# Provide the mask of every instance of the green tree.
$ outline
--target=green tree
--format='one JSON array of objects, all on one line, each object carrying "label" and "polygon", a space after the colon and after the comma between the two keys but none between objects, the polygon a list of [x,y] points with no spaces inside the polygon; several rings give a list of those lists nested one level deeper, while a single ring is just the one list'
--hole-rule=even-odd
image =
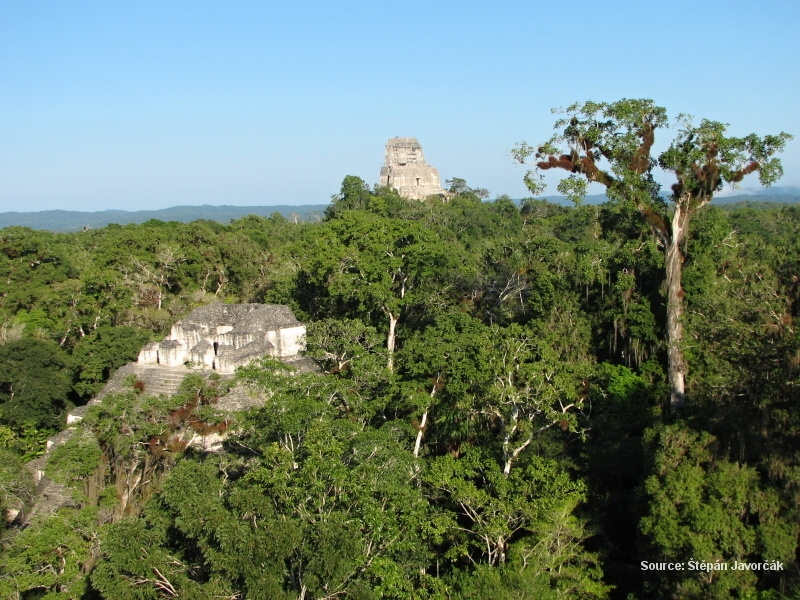
[{"label": "green tree", "polygon": [[55,343],[29,338],[22,339],[0,346],[0,418],[2,422],[20,430],[27,424],[42,429],[56,430],[63,424],[65,410],[71,405],[69,400],[70,382],[67,372],[68,366]]},{"label": "green tree", "polygon": [[98,512],[95,508],[63,508],[49,518],[38,518],[28,527],[6,542],[0,555],[0,596],[7,598],[80,598],[86,590],[86,577],[93,564],[91,557],[97,543],[96,537]]},{"label": "green tree", "polygon": [[[781,515],[779,497],[775,490],[762,486],[758,472],[748,465],[734,463],[718,457],[717,440],[706,432],[698,433],[681,424],[652,429],[646,438],[651,447],[654,474],[645,481],[645,489],[650,498],[648,513],[642,519],[640,525],[652,545],[651,560],[717,563],[780,561],[787,563],[793,562],[797,548],[797,525]],[[734,593],[754,592],[759,579],[770,580],[770,573],[728,569],[727,570],[689,569],[683,571],[656,573],[656,582],[684,598],[729,598]]]},{"label": "green tree", "polygon": [[318,598],[344,596],[359,598],[412,598],[433,579],[421,574],[431,561],[426,542],[436,528],[420,487],[409,478],[413,465],[406,429],[384,421],[381,427],[364,427],[333,393],[338,378],[307,374],[292,375],[273,360],[243,368],[238,378],[266,396],[264,406],[240,417],[241,430],[230,441],[245,457],[229,455],[198,460],[188,456],[167,475],[159,492],[148,503],[139,520],[126,519],[109,527],[102,539],[103,558],[92,573],[92,584],[106,595],[120,598],[137,597],[127,590],[138,587],[143,598],[154,598],[171,586],[174,595],[204,598],[214,593],[257,598]]},{"label": "green tree", "polygon": [[358,211],[349,211],[326,225],[330,232],[320,247],[315,248],[301,276],[310,284],[310,294],[316,298],[327,296],[333,304],[345,308],[347,316],[367,319],[369,315],[383,314],[387,325],[386,344],[388,354],[387,365],[392,370],[398,323],[414,307],[426,307],[437,302],[441,293],[440,284],[455,263],[453,248],[448,248],[436,232],[419,224],[381,217]]},{"label": "green tree", "polygon": [[[113,598],[121,600],[159,600],[166,597],[187,597],[203,600],[233,596],[232,589],[215,573],[206,581],[197,581],[197,574],[205,575],[201,566],[191,561],[192,556],[185,557],[179,548],[171,547],[168,543],[171,523],[157,521],[154,527],[144,520],[125,520],[105,528],[100,534],[101,548],[100,560],[90,576],[93,589],[101,593],[104,598]],[[206,495],[204,504],[197,506],[207,510],[214,507],[216,498],[212,495]],[[199,483],[207,483],[207,478],[199,478],[196,470],[191,490]],[[189,491],[184,498],[197,502],[198,498]],[[214,519],[220,514],[218,510],[209,514],[210,518]],[[251,558],[256,555],[248,554]]]},{"label": "green tree", "polygon": [[14,453],[3,447],[3,443],[8,441],[10,431],[0,425],[0,437],[6,432],[6,439],[0,438],[0,534],[9,525],[8,516],[14,516],[30,504],[33,497],[34,486],[32,478]]},{"label": "green tree", "polygon": [[[597,557],[582,547],[587,536],[583,523],[572,514],[576,506],[583,498],[584,486],[559,470],[554,461],[534,456],[510,475],[504,474],[485,449],[473,446],[457,459],[449,455],[434,459],[422,476],[431,495],[458,515],[458,523],[450,532],[452,545],[448,553],[452,557],[465,557],[478,568],[471,577],[457,576],[463,596],[477,598],[478,589],[487,594],[490,588],[502,598],[535,597],[555,597],[604,598],[610,589],[601,582],[602,573]],[[523,595],[520,588],[529,587],[528,594],[537,589],[540,595]],[[494,574],[485,565],[498,569]],[[501,582],[506,574],[510,580]]]},{"label": "green tree", "polygon": [[358,418],[367,423],[388,403],[393,379],[392,374],[387,369],[387,352],[381,336],[374,327],[364,325],[360,320],[336,319],[326,319],[307,324],[307,346],[306,355],[311,357],[335,378],[336,384],[332,386],[351,418]]},{"label": "green tree", "polygon": [[325,219],[331,219],[341,216],[342,212],[349,210],[365,210],[369,209],[372,203],[373,197],[368,185],[359,177],[351,175],[347,175],[342,182],[340,193],[336,195],[332,196],[331,203],[325,210]]},{"label": "green tree", "polygon": [[[526,175],[525,182],[534,194],[542,190],[540,171],[559,168],[572,174],[559,184],[559,191],[580,202],[592,182],[603,185],[610,199],[632,204],[646,219],[664,253],[670,397],[670,410],[674,412],[685,404],[685,380],[687,368],[682,349],[683,330],[684,294],[681,284],[683,257],[682,249],[692,217],[712,200],[714,195],[727,183],[738,183],[748,174],[756,172],[762,185],[770,186],[782,176],[782,164],[774,155],[782,151],[790,136],[784,132],[777,135],[733,137],[726,134],[727,125],[703,119],[697,126],[685,115],[678,116],[678,134],[667,149],[655,159],[651,154],[657,130],[668,125],[667,111],[650,100],[622,100],[612,103],[587,102],[570,106],[555,124],[556,134],[542,145],[530,146],[523,142],[514,150],[515,158],[524,163],[533,156],[537,167]],[[670,208],[660,194],[660,188],[653,176],[656,165],[673,174],[677,180],[672,189]]]},{"label": "green tree", "polygon": [[104,384],[117,368],[136,359],[142,346],[150,340],[150,333],[144,330],[128,326],[101,326],[90,335],[83,338],[75,347],[72,354],[76,372],[74,389],[81,398],[88,398],[98,393]]},{"label": "green tree", "polygon": [[403,352],[403,373],[415,383],[408,387],[411,402],[421,414],[414,454],[418,455],[423,434],[427,428],[428,412],[433,407],[439,414],[431,430],[441,436],[448,450],[457,454],[462,442],[482,431],[480,444],[498,449],[503,474],[507,476],[526,450],[548,429],[558,425],[564,431],[578,429],[578,414],[585,399],[582,389],[589,365],[585,355],[585,339],[573,339],[575,323],[561,323],[555,318],[546,325],[550,333],[513,324],[506,328],[485,326],[477,320],[458,313],[450,313],[411,340]]},{"label": "green tree", "polygon": [[448,191],[451,195],[479,202],[489,197],[489,192],[484,188],[471,188],[464,179],[454,177],[454,178],[445,182],[449,186]]}]

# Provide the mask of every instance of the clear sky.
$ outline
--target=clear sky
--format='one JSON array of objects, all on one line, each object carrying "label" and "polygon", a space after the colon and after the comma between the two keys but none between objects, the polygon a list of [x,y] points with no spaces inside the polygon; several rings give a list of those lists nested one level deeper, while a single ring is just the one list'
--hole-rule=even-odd
[{"label": "clear sky", "polygon": [[649,1],[620,0],[555,2],[527,1],[292,1],[26,2],[0,1],[0,211],[150,209],[189,204],[271,205],[327,203],[347,174],[359,175],[371,185],[376,183],[388,137],[418,137],[428,162],[439,169],[443,181],[456,176],[496,194],[524,197],[523,168],[512,163],[508,152],[517,141],[542,141],[552,132],[551,108],[585,100],[612,101],[626,97],[651,97],[674,116],[681,112],[730,123],[733,134],[790,132],[798,136],[783,156],[786,177],[777,185],[800,185],[800,1]]}]

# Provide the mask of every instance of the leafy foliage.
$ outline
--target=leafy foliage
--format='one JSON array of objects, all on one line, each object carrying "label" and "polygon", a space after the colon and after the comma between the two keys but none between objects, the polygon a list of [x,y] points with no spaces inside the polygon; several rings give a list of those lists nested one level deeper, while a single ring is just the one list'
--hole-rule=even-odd
[{"label": "leafy foliage", "polygon": [[57,430],[63,422],[63,413],[70,403],[68,398],[70,383],[67,372],[67,363],[54,344],[41,340],[25,338],[0,346],[0,420],[18,430],[28,424],[36,428]]},{"label": "leafy foliage", "polygon": [[[0,589],[6,597],[165,598],[524,598],[775,597],[797,585],[798,489],[798,306],[800,215],[796,208],[719,210],[692,202],[757,159],[766,182],[779,174],[771,157],[787,138],[731,138],[717,123],[685,124],[663,159],[691,197],[692,225],[681,243],[687,405],[675,415],[664,409],[670,386],[669,300],[663,284],[669,259],[656,229],[681,199],[662,199],[650,176],[659,159],[644,154],[650,134],[641,129],[643,113],[655,132],[667,116],[651,101],[574,105],[540,158],[583,165],[560,188],[579,201],[593,160],[597,178],[608,177],[612,203],[567,208],[539,200],[483,202],[484,191],[453,178],[450,197],[414,202],[348,175],[321,223],[249,216],[225,225],[205,221],[115,226],[63,236],[17,228],[0,231],[0,274],[9,282],[0,295],[0,443],[4,468],[0,474],[0,501],[5,510],[29,509],[33,484],[20,462],[36,457],[70,405],[90,399],[119,365],[195,306],[213,302],[266,301],[288,303],[307,324],[307,354],[321,367],[319,373],[297,373],[284,363],[264,358],[241,369],[232,383],[191,374],[174,397],[153,397],[144,389],[125,389],[91,408],[68,442],[50,451],[44,475],[65,487],[69,505],[51,515],[39,513],[25,527],[5,522],[0,555]],[[784,561],[784,572],[643,572],[640,562],[691,560]],[[259,397],[260,407],[230,415],[215,405],[231,384]],[[222,450],[210,454],[188,444],[211,433],[225,433]]]}]

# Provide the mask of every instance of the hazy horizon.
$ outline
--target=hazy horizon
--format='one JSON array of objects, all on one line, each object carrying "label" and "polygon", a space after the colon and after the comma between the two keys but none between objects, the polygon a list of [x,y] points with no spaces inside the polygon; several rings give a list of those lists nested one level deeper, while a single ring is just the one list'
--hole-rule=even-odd
[{"label": "hazy horizon", "polygon": [[[101,215],[105,213],[119,213],[132,215],[138,213],[154,213],[191,208],[198,209],[222,209],[226,208],[237,209],[276,209],[276,212],[283,212],[285,216],[292,214],[285,209],[306,209],[319,209],[330,204],[330,201],[311,204],[258,204],[254,205],[236,204],[176,204],[165,206],[139,209],[135,208],[127,209],[109,208],[85,211],[66,208],[57,208],[27,211],[23,210],[0,210],[0,215],[33,215],[58,211],[73,213]],[[744,198],[755,196],[761,199],[772,196],[800,198],[800,186],[777,186],[770,188],[743,188],[739,189],[727,188],[715,196],[719,199]],[[572,206],[572,202],[564,196],[557,194],[546,194],[539,196],[550,200],[561,199],[565,205]],[[587,195],[587,203],[598,204],[597,199],[605,195],[601,193]],[[73,224],[63,229],[79,229],[81,225]],[[0,223],[0,228],[11,225]],[[520,197],[512,200],[519,201],[525,199]],[[270,216],[264,211],[256,211],[265,215]],[[495,198],[490,198],[484,201],[492,202]],[[201,214],[198,219],[207,218]]]}]

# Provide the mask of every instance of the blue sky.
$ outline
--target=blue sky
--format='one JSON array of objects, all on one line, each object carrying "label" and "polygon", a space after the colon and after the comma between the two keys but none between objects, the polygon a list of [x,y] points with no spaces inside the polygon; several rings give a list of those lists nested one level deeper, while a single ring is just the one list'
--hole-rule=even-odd
[{"label": "blue sky", "polygon": [[[18,2],[0,1],[0,211],[150,209],[189,204],[325,204],[348,173],[375,184],[388,137],[417,136],[429,163],[438,168],[443,180],[457,176],[496,195],[526,196],[523,167],[513,164],[508,153],[517,141],[541,141],[552,133],[552,108],[584,100],[611,101],[626,97],[651,97],[674,116],[681,112],[730,123],[732,134],[789,132],[800,136],[800,3],[793,0],[765,2],[717,1],[493,2],[313,2],[301,0],[290,2]],[[786,176],[778,185],[800,185],[800,138],[783,155]]]}]

